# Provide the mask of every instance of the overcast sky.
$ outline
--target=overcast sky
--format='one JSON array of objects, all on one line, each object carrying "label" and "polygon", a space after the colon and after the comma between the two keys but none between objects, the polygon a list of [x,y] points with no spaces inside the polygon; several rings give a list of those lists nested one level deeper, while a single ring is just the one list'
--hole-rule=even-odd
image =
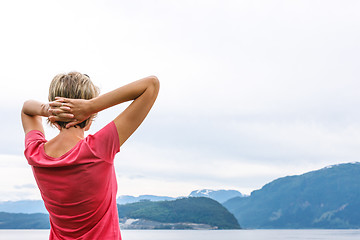
[{"label": "overcast sky", "polygon": [[[303,173],[337,163],[360,161],[360,149],[359,79],[360,49],[360,1],[302,1],[229,1],[225,0],[183,1],[117,1],[113,0],[85,1],[16,0],[0,2],[0,45],[1,83],[0,110],[2,118],[0,129],[0,200],[41,199],[30,169],[23,155],[24,137],[20,120],[21,103],[30,98],[45,102],[50,81],[56,74],[75,70],[88,74],[103,93],[148,75],[156,75],[162,83],[159,96],[152,111],[141,127],[123,146],[115,161],[119,188],[118,195],[133,195],[148,194],[172,196],[184,196],[196,189],[236,189],[246,194],[279,177]],[[126,105],[100,112],[89,133],[94,133],[114,118]],[[56,135],[56,131],[46,127],[48,140]]]}]

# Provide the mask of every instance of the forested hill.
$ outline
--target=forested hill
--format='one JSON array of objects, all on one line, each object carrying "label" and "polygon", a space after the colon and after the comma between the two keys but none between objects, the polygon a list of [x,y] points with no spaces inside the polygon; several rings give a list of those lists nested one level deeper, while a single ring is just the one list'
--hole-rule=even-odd
[{"label": "forested hill", "polygon": [[224,203],[224,206],[235,215],[242,227],[249,228],[360,228],[360,163],[350,163],[332,166],[300,175],[281,178],[267,184],[261,189],[253,192],[249,197],[243,198],[234,198]]},{"label": "forested hill", "polygon": [[207,224],[220,229],[239,229],[240,227],[234,216],[218,202],[212,199],[204,197],[190,198],[184,198],[171,201],[161,201],[157,202],[145,201],[127,204],[118,206],[119,218],[125,218],[142,219],[165,223],[188,223]]}]

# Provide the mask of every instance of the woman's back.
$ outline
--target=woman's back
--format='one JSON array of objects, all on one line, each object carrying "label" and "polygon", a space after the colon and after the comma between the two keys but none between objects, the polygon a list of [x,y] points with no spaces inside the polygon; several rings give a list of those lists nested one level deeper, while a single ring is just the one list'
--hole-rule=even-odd
[{"label": "woman's back", "polygon": [[51,233],[52,239],[67,239],[67,235],[73,238],[92,239],[107,239],[118,239],[120,235],[118,224],[118,217],[116,205],[116,199],[117,185],[113,162],[115,154],[119,151],[119,142],[116,128],[113,122],[95,134],[91,135],[80,141],[69,151],[57,159],[47,155],[44,150],[44,146],[47,142],[41,132],[37,131],[31,131],[26,136],[26,144],[25,155],[33,168],[33,172],[46,207],[50,214]]}]

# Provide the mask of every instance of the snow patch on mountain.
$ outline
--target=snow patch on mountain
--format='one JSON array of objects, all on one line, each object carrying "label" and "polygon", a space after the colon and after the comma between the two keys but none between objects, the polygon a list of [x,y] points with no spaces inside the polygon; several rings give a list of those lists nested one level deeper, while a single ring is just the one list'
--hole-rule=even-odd
[{"label": "snow patch on mountain", "polygon": [[189,195],[189,197],[206,197],[211,198],[221,203],[223,203],[232,198],[237,197],[245,197],[247,196],[243,194],[238,191],[234,190],[220,190],[204,189],[200,189],[202,190],[198,190],[192,191]]}]

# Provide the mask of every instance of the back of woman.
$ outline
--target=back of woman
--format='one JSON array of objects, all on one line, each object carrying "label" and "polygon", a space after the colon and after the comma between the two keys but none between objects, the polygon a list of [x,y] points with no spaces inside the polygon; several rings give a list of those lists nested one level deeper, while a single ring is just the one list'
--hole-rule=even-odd
[{"label": "back of woman", "polygon": [[29,163],[32,167],[35,178],[45,204],[50,216],[51,232],[52,237],[49,239],[66,239],[66,235],[74,238],[91,239],[119,239],[120,233],[118,229],[118,217],[116,205],[116,199],[117,185],[113,162],[115,154],[119,151],[119,143],[116,129],[113,122],[94,135],[90,135],[78,143],[68,152],[60,157],[56,158],[47,155],[44,150],[44,146],[46,141],[40,131],[33,130],[26,135],[26,145],[25,154]]},{"label": "back of woman", "polygon": [[[151,108],[157,96],[159,85],[157,77],[148,77],[119,88],[101,96],[91,96],[86,99],[81,95],[57,92],[51,96],[52,87],[49,95],[50,105],[44,104],[31,100],[24,103],[22,117],[25,134],[25,155],[32,169],[46,207],[49,212],[51,228],[50,239],[121,239],[116,203],[117,182],[114,167],[114,155],[119,152],[120,147],[142,122]],[[94,114],[104,109],[136,98],[125,111],[121,113],[112,121],[93,135],[89,135],[84,139],[84,131],[89,128]],[[59,135],[50,141],[46,141],[41,121],[41,116],[46,117],[60,130]],[[75,73],[78,78],[84,80],[85,75]],[[62,76],[63,80],[73,73]],[[65,98],[70,96],[74,98]]]}]

